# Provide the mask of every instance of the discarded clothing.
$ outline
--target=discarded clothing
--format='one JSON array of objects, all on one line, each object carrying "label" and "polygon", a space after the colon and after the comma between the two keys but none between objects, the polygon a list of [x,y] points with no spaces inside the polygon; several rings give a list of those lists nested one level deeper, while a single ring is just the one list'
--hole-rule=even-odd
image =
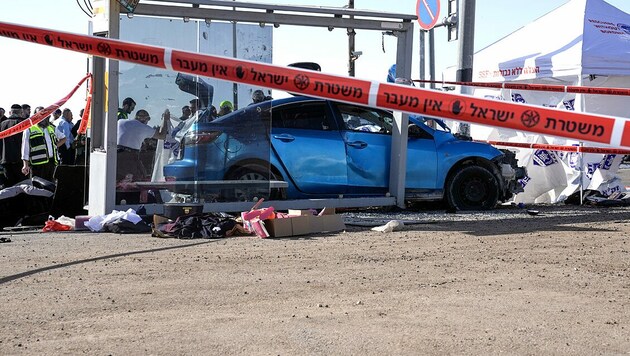
[{"label": "discarded clothing", "polygon": [[198,213],[180,216],[172,223],[163,225],[157,229],[166,235],[182,239],[209,238],[222,238],[228,236],[237,227],[238,223],[231,215],[223,213]]},{"label": "discarded clothing", "polygon": [[89,219],[85,224],[91,231],[98,232],[103,231],[106,224],[111,223],[119,219],[123,219],[131,222],[135,224],[139,223],[143,219],[131,208],[126,211],[121,211],[113,210],[112,213],[102,216],[104,215],[95,216]]},{"label": "discarded clothing", "polygon": [[117,220],[111,221],[103,225],[104,230],[110,232],[123,234],[130,233],[144,233],[151,232],[151,226],[142,220],[141,220],[136,223],[130,221],[122,218],[118,218]]}]

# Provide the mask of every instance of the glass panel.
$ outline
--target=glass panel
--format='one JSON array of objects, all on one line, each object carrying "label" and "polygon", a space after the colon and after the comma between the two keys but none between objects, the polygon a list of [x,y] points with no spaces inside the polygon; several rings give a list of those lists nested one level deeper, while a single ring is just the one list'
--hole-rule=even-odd
[{"label": "glass panel", "polygon": [[347,104],[338,104],[337,106],[340,112],[344,122],[346,130],[391,134],[393,119],[390,113],[380,110],[371,108],[354,106]]},{"label": "glass panel", "polygon": [[[263,100],[270,91],[260,88],[175,72],[125,62],[121,62],[119,80],[120,114],[118,122],[117,186],[116,203],[121,204],[181,202],[250,201],[272,197],[271,182],[282,179],[272,171],[269,139],[271,102],[250,106],[257,89],[263,89]],[[271,62],[271,28],[254,25],[196,21],[183,21],[135,16],[131,19],[121,16],[121,39],[131,41],[231,57],[235,54],[240,58]],[[133,105],[123,105],[125,97],[133,99]]]}]

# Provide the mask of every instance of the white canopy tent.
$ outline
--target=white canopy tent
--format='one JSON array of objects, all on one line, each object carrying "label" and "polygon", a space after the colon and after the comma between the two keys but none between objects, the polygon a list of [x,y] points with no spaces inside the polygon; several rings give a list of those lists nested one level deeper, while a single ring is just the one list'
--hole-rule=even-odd
[{"label": "white canopy tent", "polygon": [[[474,59],[473,80],[487,82],[507,82],[542,83],[596,87],[630,87],[630,14],[624,12],[602,0],[572,0],[476,53]],[[599,95],[576,95],[575,110],[630,118],[629,98],[621,96]],[[525,91],[526,94],[536,93],[548,98],[547,102],[537,102],[541,105],[567,107],[556,102],[562,94]],[[532,103],[542,100],[532,99]]]},{"label": "white canopy tent", "polygon": [[[482,82],[504,82],[630,88],[630,15],[602,0],[572,0],[476,53],[474,58],[473,81]],[[528,165],[529,181],[523,182],[526,190],[515,199],[524,202],[559,202],[581,188],[598,190],[607,196],[615,192],[624,191],[615,175],[623,156],[587,154],[583,157],[573,154],[542,150],[518,150],[520,163]],[[523,90],[484,89],[475,89],[473,95],[571,110],[623,117],[630,117],[630,98],[623,96],[561,93]],[[532,135],[506,130],[490,129],[473,125],[471,132],[473,138],[507,141],[536,143],[575,144],[559,138]]]}]

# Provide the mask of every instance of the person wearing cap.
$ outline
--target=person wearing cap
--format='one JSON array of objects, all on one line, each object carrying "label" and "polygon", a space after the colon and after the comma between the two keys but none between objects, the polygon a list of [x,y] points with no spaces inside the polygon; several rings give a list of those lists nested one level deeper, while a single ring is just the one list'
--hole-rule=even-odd
[{"label": "person wearing cap", "polygon": [[[64,145],[66,138],[61,130],[55,128],[50,122],[50,117],[46,117],[37,124],[32,126],[22,134],[21,151],[22,166],[21,173],[26,176],[39,177],[52,182],[54,181],[54,174],[56,167],[60,164],[58,148]],[[43,107],[36,108],[35,113],[43,109]]]},{"label": "person wearing cap", "polygon": [[170,120],[170,112],[167,108],[162,115],[162,122],[160,128],[154,128],[148,125],[151,118],[149,114],[146,110],[142,109],[137,111],[136,115],[134,119],[122,120],[118,120],[117,145],[117,167],[116,178],[118,182],[124,179],[131,181],[141,181],[145,179],[147,173],[140,159],[140,150],[145,139],[149,138],[164,139],[167,134],[168,123]]},{"label": "person wearing cap", "polygon": [[220,108],[218,114],[219,117],[231,113],[233,110],[233,105],[230,101],[226,100],[225,100],[220,103]]},{"label": "person wearing cap", "polygon": [[[0,163],[4,168],[5,181],[4,182],[4,187],[10,187],[24,180],[25,178],[21,171],[22,163],[20,151],[22,138],[20,134],[14,134],[2,139],[2,149]],[[0,124],[0,132],[8,129],[16,125],[23,120],[22,115],[22,106],[18,104],[12,104],[9,117]]]},{"label": "person wearing cap", "polygon": [[128,119],[128,115],[135,109],[136,103],[131,97],[128,97],[123,100],[122,104],[122,108],[119,108],[117,114],[117,120]]}]

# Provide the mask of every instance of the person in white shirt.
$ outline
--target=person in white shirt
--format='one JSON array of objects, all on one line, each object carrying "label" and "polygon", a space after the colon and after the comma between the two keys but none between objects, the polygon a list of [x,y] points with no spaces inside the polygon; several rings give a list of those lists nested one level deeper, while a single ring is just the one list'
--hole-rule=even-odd
[{"label": "person in white shirt", "polygon": [[170,113],[168,109],[163,112],[162,119],[162,125],[158,128],[154,128],[148,125],[150,118],[149,112],[142,109],[137,111],[135,119],[131,120],[118,120],[117,147],[117,170],[116,177],[117,181],[125,180],[132,181],[142,181],[147,177],[147,173],[140,159],[140,150],[145,139],[149,138],[164,139],[167,133],[167,124],[170,119]]}]

